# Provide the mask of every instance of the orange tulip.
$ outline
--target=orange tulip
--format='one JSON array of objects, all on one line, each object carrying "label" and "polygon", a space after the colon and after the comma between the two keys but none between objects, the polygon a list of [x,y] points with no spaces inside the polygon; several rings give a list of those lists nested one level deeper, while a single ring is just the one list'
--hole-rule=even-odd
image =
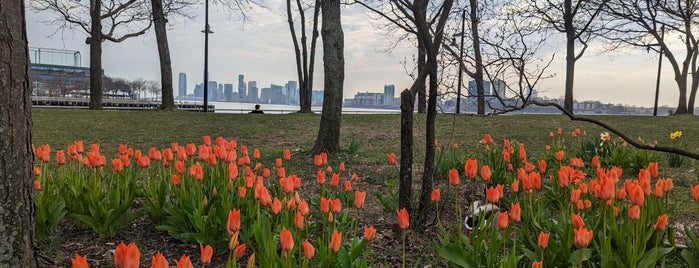
[{"label": "orange tulip", "polygon": [[366,192],[362,191],[355,191],[354,202],[354,204],[355,208],[359,209],[363,207],[366,194]]},{"label": "orange tulip", "polygon": [[628,215],[631,220],[638,220],[640,217],[640,207],[637,205],[633,205],[629,208],[628,213]]},{"label": "orange tulip", "polygon": [[300,211],[297,211],[295,214],[294,219],[295,227],[296,225],[297,229],[302,230],[304,227],[304,221],[305,217],[303,215]]},{"label": "orange tulip", "polygon": [[464,166],[465,174],[466,176],[471,179],[475,179],[477,172],[478,167],[477,160],[475,159],[467,159],[465,163],[465,168]]},{"label": "orange tulip", "polygon": [[65,152],[62,150],[58,150],[56,153],[56,160],[57,164],[62,165],[64,165],[66,163],[66,159]]},{"label": "orange tulip", "polygon": [[364,229],[364,240],[366,240],[368,242],[372,241],[375,236],[376,232],[376,229],[372,226],[365,226]]},{"label": "orange tulip", "polygon": [[534,169],[534,168],[533,164],[529,162],[525,162],[524,164],[524,168],[527,173],[531,173]]},{"label": "orange tulip", "polygon": [[338,170],[339,168],[339,171],[343,173],[346,172],[345,163],[346,162],[340,162],[339,166]]},{"label": "orange tulip", "polygon": [[291,157],[291,154],[289,149],[287,147],[283,152],[283,156],[284,160],[289,161]]},{"label": "orange tulip", "polygon": [[237,246],[236,247],[234,251],[235,257],[237,259],[238,259],[244,255],[246,248],[246,244],[244,243]]},{"label": "orange tulip", "polygon": [[631,188],[632,190],[629,194],[629,198],[632,204],[634,205],[643,206],[645,198],[645,195],[640,185],[634,185],[636,186]]},{"label": "orange tulip", "polygon": [[209,245],[203,246],[200,242],[199,246],[201,255],[200,259],[202,263],[203,264],[207,264],[211,263],[211,259],[213,255],[213,249],[211,245]]},{"label": "orange tulip", "polygon": [[508,213],[506,210],[505,212],[501,212],[497,214],[497,227],[504,230],[505,229],[507,228],[509,224]]},{"label": "orange tulip", "polygon": [[491,145],[493,142],[493,140],[490,134],[485,134],[483,140],[482,138],[481,142],[486,145]]},{"label": "orange tulip", "polygon": [[624,189],[625,188],[618,188],[616,193],[617,199],[622,200],[626,199],[627,193]]},{"label": "orange tulip", "polygon": [[500,197],[500,193],[496,187],[488,187],[486,190],[486,198],[489,203],[493,203],[494,204],[498,203],[499,200],[501,196]]},{"label": "orange tulip", "polygon": [[591,230],[588,231],[585,227],[581,227],[574,230],[574,244],[579,248],[583,248],[587,246],[589,244],[593,237],[593,231]]},{"label": "orange tulip", "polygon": [[577,214],[573,213],[572,216],[572,224],[574,228],[574,229],[578,229],[585,226],[583,219]]},{"label": "orange tulip", "polygon": [[699,183],[698,185],[691,187],[691,190],[693,198],[696,202],[699,202]]},{"label": "orange tulip", "polygon": [[278,214],[281,212],[282,206],[281,201],[276,197],[275,196],[272,202],[271,209],[274,214]]},{"label": "orange tulip", "polygon": [[485,181],[489,181],[492,174],[492,172],[489,166],[487,165],[483,165],[481,169],[481,178]]},{"label": "orange tulip", "polygon": [[556,160],[561,161],[562,161],[565,155],[565,152],[562,150],[560,150],[556,152],[555,155]]},{"label": "orange tulip", "polygon": [[238,209],[231,209],[229,212],[228,216],[227,225],[227,230],[229,234],[229,235],[233,236],[234,233],[240,230],[241,225],[240,218],[240,210]]},{"label": "orange tulip", "polygon": [[519,192],[519,179],[515,179],[511,185],[511,190],[514,194],[515,193]]},{"label": "orange tulip", "polygon": [[340,178],[338,173],[332,173],[331,178],[331,179],[330,183],[331,187],[337,188],[339,185]]},{"label": "orange tulip", "polygon": [[162,253],[159,250],[152,258],[151,264],[151,268],[167,268],[169,267],[169,263]]},{"label": "orange tulip", "polygon": [[202,167],[200,166],[198,162],[189,167],[189,175],[195,178],[196,181],[200,181],[202,180],[204,175]]},{"label": "orange tulip", "polygon": [[338,198],[334,198],[336,199],[331,200],[331,208],[332,212],[337,213],[338,213],[341,211],[342,205],[341,200]]},{"label": "orange tulip", "polygon": [[316,177],[318,186],[319,185],[321,185],[325,184],[325,178],[326,176],[324,171],[323,170],[319,170],[317,173],[317,177]]},{"label": "orange tulip", "polygon": [[602,178],[600,184],[598,194],[599,192],[599,197],[604,200],[610,200],[614,198],[616,186],[613,180],[609,178]]},{"label": "orange tulip", "polygon": [[654,224],[654,229],[657,230],[663,231],[666,229],[667,221],[667,214],[662,214],[664,215],[659,216],[655,225]]},{"label": "orange tulip", "polygon": [[290,251],[293,249],[294,245],[293,237],[290,231],[283,227],[281,231],[280,236],[281,249],[286,252]]},{"label": "orange tulip", "polygon": [[308,201],[302,200],[299,202],[298,203],[298,211],[302,213],[301,214],[305,216],[310,212],[310,208],[307,202]]},{"label": "orange tulip", "polygon": [[546,171],[547,165],[545,160],[543,159],[539,159],[537,163],[538,165],[538,169],[540,173],[545,173]]},{"label": "orange tulip", "polygon": [[344,180],[343,184],[343,188],[345,192],[350,192],[352,189],[352,185],[350,180]]},{"label": "orange tulip", "polygon": [[507,163],[511,163],[511,156],[509,152],[507,151],[503,151],[503,160]]},{"label": "orange tulip", "polygon": [[406,229],[408,228],[410,223],[410,219],[408,211],[404,208],[401,209],[396,211],[398,219],[398,224],[401,229]]},{"label": "orange tulip", "polygon": [[458,185],[459,183],[459,177],[458,170],[454,168],[451,168],[448,173],[449,183],[454,186]]},{"label": "orange tulip", "polygon": [[246,197],[247,192],[247,188],[245,186],[242,186],[238,187],[238,197],[242,199]]},{"label": "orange tulip", "polygon": [[673,179],[671,178],[665,178],[663,186],[665,192],[668,192],[672,190],[673,188]]},{"label": "orange tulip", "polygon": [[115,265],[120,268],[138,268],[140,260],[140,252],[135,243],[131,242],[128,246],[121,242],[117,247],[114,253]]},{"label": "orange tulip", "polygon": [[513,203],[512,205],[511,203],[510,214],[510,218],[513,220],[511,221],[517,222],[521,221],[521,208],[520,203]]},{"label": "orange tulip", "polygon": [[538,243],[537,241],[538,246],[544,249],[548,247],[548,245],[550,234],[542,231],[541,230],[538,236]]},{"label": "orange tulip", "polygon": [[72,268],[87,268],[89,267],[86,256],[82,256],[78,254],[76,254],[74,258],[71,259]]},{"label": "orange tulip", "polygon": [[35,191],[41,191],[42,189],[42,187],[40,181],[36,180],[33,181],[33,186]]},{"label": "orange tulip", "polygon": [[396,154],[392,152],[387,154],[388,161],[390,165],[397,165],[397,161]]},{"label": "orange tulip", "polygon": [[543,266],[543,261],[536,261],[532,263],[532,268],[542,268]]},{"label": "orange tulip", "polygon": [[176,266],[178,268],[194,268],[194,267],[190,259],[187,255],[183,255],[179,260],[175,260]]},{"label": "orange tulip", "polygon": [[303,248],[304,256],[309,260],[313,258],[315,254],[315,249],[313,245],[307,240],[305,240],[303,244]]},{"label": "orange tulip", "polygon": [[319,208],[322,213],[326,213],[329,211],[330,207],[330,200],[326,198],[322,197],[321,196],[319,203]]},{"label": "orange tulip", "polygon": [[116,158],[112,160],[112,165],[114,172],[119,173],[123,170],[124,165],[122,160],[118,158]]},{"label": "orange tulip", "polygon": [[439,189],[437,188],[436,188],[432,190],[431,195],[431,201],[436,202],[440,202],[441,198],[441,194]]},{"label": "orange tulip", "polygon": [[582,191],[579,189],[574,189],[570,191],[572,192],[571,193],[570,202],[573,203],[577,203],[579,201],[580,195]]},{"label": "orange tulip", "polygon": [[332,236],[331,235],[331,240],[329,244],[329,248],[334,252],[338,252],[341,245],[342,234],[336,230],[334,230]]}]

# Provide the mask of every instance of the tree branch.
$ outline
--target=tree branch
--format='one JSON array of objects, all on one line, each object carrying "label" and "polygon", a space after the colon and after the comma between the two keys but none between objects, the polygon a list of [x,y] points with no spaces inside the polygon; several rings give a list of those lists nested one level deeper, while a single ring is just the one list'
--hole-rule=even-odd
[{"label": "tree branch", "polygon": [[539,106],[547,106],[556,108],[562,112],[570,119],[574,121],[581,121],[591,123],[599,126],[621,137],[624,141],[638,149],[644,149],[654,151],[672,153],[688,157],[699,161],[699,153],[696,153],[673,147],[660,146],[654,145],[650,145],[637,142],[629,137],[625,134],[619,130],[607,124],[597,120],[589,118],[577,116],[571,113],[565,109],[560,105],[556,103],[546,102],[532,101],[529,103]]}]

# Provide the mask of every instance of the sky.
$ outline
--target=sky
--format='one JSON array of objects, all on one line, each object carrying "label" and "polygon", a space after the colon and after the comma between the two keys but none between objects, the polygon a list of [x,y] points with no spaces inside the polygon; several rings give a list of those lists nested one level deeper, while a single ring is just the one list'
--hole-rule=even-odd
[{"label": "sky", "polygon": [[[270,0],[266,9],[258,9],[249,14],[251,21],[244,22],[214,5],[209,7],[209,24],[213,34],[209,35],[209,80],[233,84],[236,92],[239,73],[245,75],[245,81],[257,81],[258,88],[268,87],[272,84],[282,85],[291,80],[297,80],[294,51],[285,15],[285,2],[280,0]],[[410,86],[412,82],[401,62],[410,61],[416,50],[409,44],[401,44],[389,53],[385,52],[389,47],[390,36],[374,28],[366,10],[358,6],[343,7],[342,20],[345,37],[345,71],[344,98],[351,98],[358,92],[382,92],[385,84],[395,84],[397,92]],[[632,50],[612,56],[589,48],[576,65],[574,98],[579,101],[596,100],[606,103],[653,107],[658,59],[657,54],[643,50]],[[193,93],[194,85],[203,82],[204,48],[204,6],[193,8],[191,12],[197,17],[192,20],[170,19],[168,34],[175,91],[178,84],[178,74],[182,72],[187,74],[188,93]],[[104,42],[102,63],[105,75],[133,80],[140,78],[160,81],[159,61],[154,32],[152,28],[147,34],[118,43]],[[89,67],[89,46],[84,42],[86,35],[83,31],[60,30],[56,26],[43,23],[51,13],[34,13],[27,8],[27,29],[29,46],[80,51],[82,57],[81,66]],[[556,74],[551,78],[543,81],[537,89],[539,95],[555,99],[564,95],[565,63],[564,44],[553,44],[548,53],[556,52],[555,59],[546,74]],[[659,105],[677,106],[678,90],[672,79],[673,74],[666,60],[663,64]],[[314,80],[314,89],[323,89],[322,69],[322,41],[319,37]]]}]

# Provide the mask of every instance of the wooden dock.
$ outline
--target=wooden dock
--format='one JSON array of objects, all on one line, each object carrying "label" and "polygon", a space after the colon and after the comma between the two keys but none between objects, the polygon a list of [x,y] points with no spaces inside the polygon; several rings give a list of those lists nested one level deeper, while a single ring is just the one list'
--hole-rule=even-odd
[{"label": "wooden dock", "polygon": [[[32,105],[36,107],[63,108],[89,108],[89,98],[76,98],[54,97],[42,97],[32,96]],[[103,109],[126,110],[154,110],[159,108],[160,102],[137,100],[115,99],[103,99]],[[187,103],[175,103],[176,109],[180,110],[195,111],[203,111],[203,104]],[[208,111],[213,112],[215,111],[215,105],[208,105]]]}]

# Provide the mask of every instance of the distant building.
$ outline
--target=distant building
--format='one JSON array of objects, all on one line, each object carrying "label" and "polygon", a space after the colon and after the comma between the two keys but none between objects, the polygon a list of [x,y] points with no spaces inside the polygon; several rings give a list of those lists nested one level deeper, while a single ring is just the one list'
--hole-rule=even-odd
[{"label": "distant building", "polygon": [[218,87],[218,83],[215,81],[210,81],[212,80],[208,81],[208,100],[210,101],[214,101],[218,100],[219,96],[217,89]]},{"label": "distant building", "polygon": [[383,93],[366,92],[364,93],[359,92],[355,94],[354,99],[354,104],[357,105],[375,106],[384,104],[385,98]]},{"label": "distant building", "polygon": [[187,94],[187,84],[186,73],[179,73],[178,90],[178,96],[181,97],[185,97]]},{"label": "distant building", "polygon": [[256,81],[249,81],[248,84],[248,92],[247,96],[244,97],[245,102],[258,102],[258,90]]},{"label": "distant building", "polygon": [[322,105],[324,98],[324,91],[322,90],[313,90],[312,93],[312,98],[311,103],[314,104],[318,105]]},{"label": "distant building", "polygon": [[196,84],[195,87],[194,92],[194,96],[197,98],[203,98],[204,94],[204,88],[203,83],[199,84]]},{"label": "distant building", "polygon": [[[247,94],[246,89],[246,84],[244,80],[244,75],[240,74],[242,75],[238,75],[238,93],[237,100],[241,102],[246,99]],[[253,81],[252,81],[250,82],[255,82]]]},{"label": "distant building", "polygon": [[[493,96],[493,94],[502,98],[505,98],[506,86],[506,82],[502,81],[503,80],[496,79],[491,85],[491,81],[483,81],[484,92],[484,96]],[[468,81],[468,97],[478,97],[477,90],[477,84],[475,80]]]},{"label": "distant building", "polygon": [[225,101],[229,102],[233,102],[234,100],[233,88],[233,84],[225,84],[223,85],[224,91]]},{"label": "distant building", "polygon": [[289,104],[296,105],[300,103],[299,99],[299,95],[298,84],[296,81],[288,81],[285,86],[285,93],[287,97],[287,104]]},{"label": "distant building", "polygon": [[394,105],[395,91],[395,87],[393,84],[389,84],[384,86],[384,91],[383,95],[384,99],[383,101],[383,105]]}]

